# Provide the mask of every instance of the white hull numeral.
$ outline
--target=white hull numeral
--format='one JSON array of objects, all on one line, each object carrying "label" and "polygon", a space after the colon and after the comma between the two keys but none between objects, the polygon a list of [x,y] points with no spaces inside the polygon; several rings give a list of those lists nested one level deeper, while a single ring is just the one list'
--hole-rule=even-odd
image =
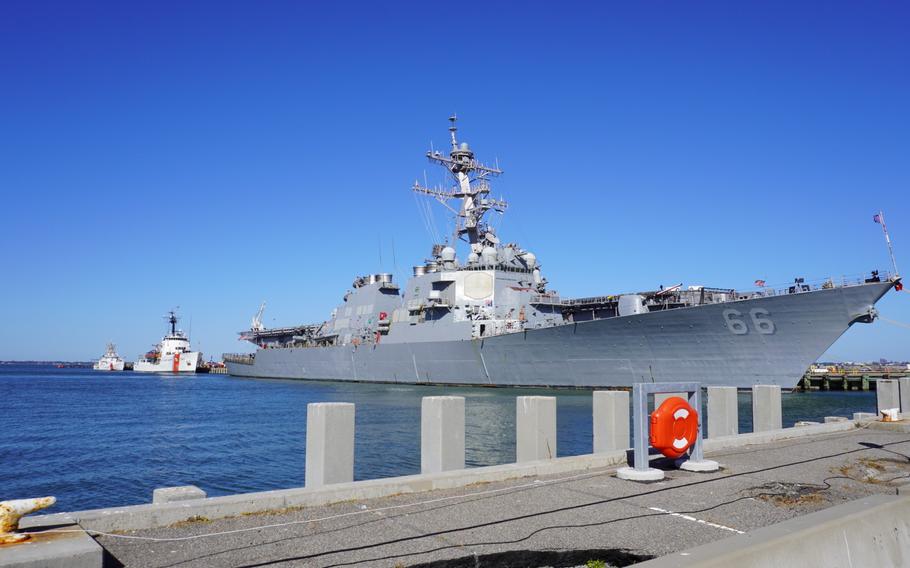
[{"label": "white hull numeral", "polygon": [[[761,308],[754,308],[749,311],[749,316],[752,322],[752,326],[757,333],[769,335],[775,333],[775,325],[767,309]],[[724,309],[723,314],[727,329],[734,335],[744,335],[749,333],[749,327],[743,318],[744,316],[741,311],[734,309]]]}]

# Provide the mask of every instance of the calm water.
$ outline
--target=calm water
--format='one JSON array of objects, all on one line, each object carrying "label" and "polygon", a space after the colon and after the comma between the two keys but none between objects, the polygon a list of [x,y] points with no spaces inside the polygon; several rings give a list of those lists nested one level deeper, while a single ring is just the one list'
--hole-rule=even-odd
[{"label": "calm water", "polygon": [[[590,453],[592,448],[591,395],[589,391],[460,388],[242,379],[221,375],[178,376],[152,376],[129,373],[100,373],[82,369],[0,366],[0,500],[54,494],[58,499],[54,512],[150,502],[154,487],[193,484],[214,495],[303,486],[304,472],[306,405],[311,402],[354,402],[356,407],[355,479],[363,479],[419,473],[419,447],[420,397],[444,394],[466,396],[466,460],[469,467],[514,462],[515,395],[557,395],[558,456]],[[850,415],[856,411],[875,412],[874,392],[783,394],[783,419],[786,427],[798,420],[821,420],[825,415]],[[751,431],[750,396],[740,395],[740,431]]]}]

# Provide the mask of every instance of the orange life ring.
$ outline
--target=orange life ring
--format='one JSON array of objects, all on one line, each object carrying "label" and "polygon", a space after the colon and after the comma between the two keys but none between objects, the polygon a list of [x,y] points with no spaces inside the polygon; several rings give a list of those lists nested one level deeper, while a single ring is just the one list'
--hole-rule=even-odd
[{"label": "orange life ring", "polygon": [[695,442],[698,434],[699,422],[697,411],[690,406],[687,401],[679,397],[671,397],[663,402],[650,416],[650,445],[661,452],[664,456],[675,459],[684,455]]}]

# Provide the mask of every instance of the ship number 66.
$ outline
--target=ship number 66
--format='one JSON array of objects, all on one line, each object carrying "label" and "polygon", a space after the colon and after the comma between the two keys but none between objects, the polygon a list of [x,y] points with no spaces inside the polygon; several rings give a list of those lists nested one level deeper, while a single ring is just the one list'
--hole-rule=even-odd
[{"label": "ship number 66", "polygon": [[[761,308],[754,308],[749,311],[750,319],[755,330],[760,334],[773,334],[775,330],[775,326],[769,315],[768,310]],[[723,314],[728,330],[735,335],[743,335],[749,333],[749,326],[747,326],[743,313],[735,309],[724,309]]]}]

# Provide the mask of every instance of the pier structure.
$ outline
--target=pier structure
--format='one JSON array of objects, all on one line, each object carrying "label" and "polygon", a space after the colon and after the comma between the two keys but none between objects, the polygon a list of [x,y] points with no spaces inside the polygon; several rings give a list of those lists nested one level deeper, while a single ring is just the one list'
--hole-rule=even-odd
[{"label": "pier structure", "polygon": [[863,371],[849,370],[847,371],[830,371],[821,373],[809,371],[804,374],[795,390],[807,392],[814,391],[863,391],[876,390],[878,381],[882,379],[893,379],[910,378],[910,370],[904,371],[893,370],[887,371]]},{"label": "pier structure", "polygon": [[[899,550],[898,563],[910,563],[910,523],[906,522],[910,497],[892,495],[910,481],[910,466],[894,458],[895,453],[910,455],[910,421],[880,423],[872,413],[826,419],[826,423],[780,428],[780,387],[754,387],[754,432],[746,434],[731,433],[737,407],[727,389],[708,389],[708,436],[703,443],[704,453],[721,464],[722,472],[680,471],[665,458],[650,456],[649,463],[668,474],[658,485],[629,484],[616,478],[616,469],[629,461],[628,392],[593,392],[593,453],[559,458],[556,449],[556,400],[552,397],[517,397],[515,463],[464,469],[464,398],[426,397],[421,408],[421,474],[353,482],[354,404],[320,403],[308,405],[305,487],[208,498],[202,489],[191,486],[157,489],[151,504],[25,517],[20,529],[33,534],[33,547],[0,550],[0,567],[27,565],[19,551],[40,555],[43,566],[101,566],[102,551],[127,566],[145,565],[154,558],[158,565],[243,565],[293,561],[316,566],[349,563],[383,566],[409,566],[431,561],[455,561],[469,553],[481,567],[508,560],[510,554],[529,554],[527,563],[547,549],[585,555],[577,564],[602,556],[630,563],[656,557],[674,558],[682,566],[703,566],[675,553],[710,542],[732,558],[743,545],[760,546],[787,537],[788,531],[815,531],[814,539],[842,529],[841,503],[865,531],[855,536],[883,543],[878,549],[861,548],[872,564],[881,565],[882,554]],[[889,469],[883,478],[870,480],[851,471],[867,471],[870,462]],[[822,515],[792,526],[775,524],[813,511]],[[725,537],[757,534],[745,544]],[[696,547],[691,557],[705,559]],[[830,471],[844,472],[835,482]]]}]

